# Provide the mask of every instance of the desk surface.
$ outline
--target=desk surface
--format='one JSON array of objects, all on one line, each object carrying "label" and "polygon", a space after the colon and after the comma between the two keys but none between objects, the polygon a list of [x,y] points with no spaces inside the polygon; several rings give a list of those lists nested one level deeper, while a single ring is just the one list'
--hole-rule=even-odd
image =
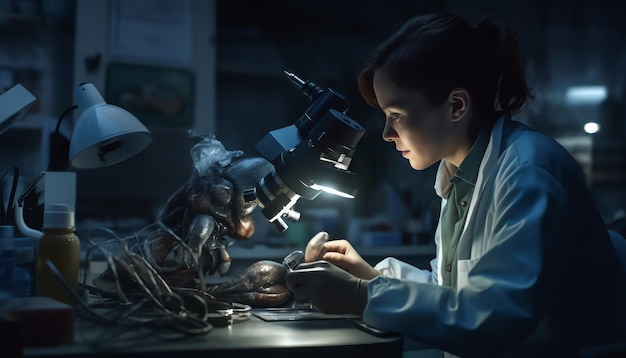
[{"label": "desk surface", "polygon": [[[284,321],[267,322],[251,315],[248,319],[223,327],[216,327],[205,335],[188,337],[174,340],[145,337],[137,338],[137,332],[132,339],[125,339],[123,334],[116,333],[114,328],[104,330],[102,327],[94,327],[91,323],[76,321],[76,344],[53,347],[29,348],[24,349],[24,357],[30,357],[179,357],[183,358],[200,357],[222,357],[245,357],[249,358],[270,357],[274,358],[279,357],[350,357],[355,355],[389,357],[403,357],[403,339],[399,336],[379,337],[356,328],[355,324],[344,319]],[[93,333],[109,333],[114,337],[99,341],[103,348],[96,348],[87,343],[90,339],[94,339]],[[84,335],[90,332],[91,338]]]}]

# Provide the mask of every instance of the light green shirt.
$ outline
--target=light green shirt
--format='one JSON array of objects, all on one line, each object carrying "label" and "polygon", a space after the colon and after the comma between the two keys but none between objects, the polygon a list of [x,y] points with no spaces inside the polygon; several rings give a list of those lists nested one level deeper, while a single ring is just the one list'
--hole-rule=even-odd
[{"label": "light green shirt", "polygon": [[477,178],[481,161],[489,141],[490,129],[483,129],[470,150],[468,154],[454,174],[450,181],[451,186],[442,218],[441,228],[442,244],[442,260],[441,275],[443,279],[442,285],[456,287],[458,247],[458,242],[464,227],[469,205]]}]

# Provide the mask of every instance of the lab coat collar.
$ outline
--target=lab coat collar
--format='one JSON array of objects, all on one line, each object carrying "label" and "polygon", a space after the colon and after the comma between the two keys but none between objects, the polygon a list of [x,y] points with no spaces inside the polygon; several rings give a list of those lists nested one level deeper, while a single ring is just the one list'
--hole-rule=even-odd
[{"label": "lab coat collar", "polygon": [[457,183],[460,179],[473,186],[475,186],[481,161],[485,153],[488,143],[490,139],[491,127],[484,127],[479,133],[474,143],[459,167],[451,181]]},{"label": "lab coat collar", "polygon": [[441,160],[436,174],[435,185],[435,193],[443,199],[447,199],[449,195],[452,185],[450,181],[457,169],[457,167],[450,163],[444,160]]},{"label": "lab coat collar", "polygon": [[[457,167],[450,163],[444,160],[440,161],[436,176],[434,188],[437,195],[443,199],[447,199],[449,195],[452,185],[449,180],[456,174]],[[484,170],[489,158],[493,156],[493,149],[496,148],[496,158],[498,154],[503,131],[503,122],[510,117],[506,115],[502,115],[492,127],[486,151],[483,156],[479,170],[479,175]],[[480,135],[483,135],[482,131]]]}]

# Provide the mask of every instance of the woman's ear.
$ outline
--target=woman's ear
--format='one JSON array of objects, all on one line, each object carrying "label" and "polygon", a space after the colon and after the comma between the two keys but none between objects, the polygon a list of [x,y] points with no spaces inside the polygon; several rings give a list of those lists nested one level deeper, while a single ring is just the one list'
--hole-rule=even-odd
[{"label": "woman's ear", "polygon": [[451,105],[452,112],[451,115],[451,121],[458,121],[464,117],[469,111],[470,103],[470,97],[468,91],[464,88],[454,88],[450,93],[448,101]]}]

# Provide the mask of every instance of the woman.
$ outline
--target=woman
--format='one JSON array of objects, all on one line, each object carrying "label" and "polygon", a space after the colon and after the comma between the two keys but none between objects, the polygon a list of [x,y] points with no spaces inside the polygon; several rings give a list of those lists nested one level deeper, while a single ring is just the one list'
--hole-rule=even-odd
[{"label": "woman", "polygon": [[626,279],[610,241],[607,230],[589,193],[584,176],[575,160],[554,140],[510,118],[523,107],[529,93],[524,76],[518,37],[497,17],[486,17],[475,29],[460,17],[445,13],[414,17],[375,50],[359,77],[359,87],[365,100],[385,113],[384,140],[393,144],[414,170],[422,170],[440,161],[434,190],[442,198],[441,215],[435,236],[436,256],[431,263],[431,270],[421,270],[390,257],[371,267],[346,240],[327,241],[314,262],[303,264],[287,275],[287,284],[298,299],[308,299],[323,312],[361,314],[364,322],[378,328],[399,333],[450,353],[465,356],[552,354],[576,357],[584,347],[624,340]]}]

